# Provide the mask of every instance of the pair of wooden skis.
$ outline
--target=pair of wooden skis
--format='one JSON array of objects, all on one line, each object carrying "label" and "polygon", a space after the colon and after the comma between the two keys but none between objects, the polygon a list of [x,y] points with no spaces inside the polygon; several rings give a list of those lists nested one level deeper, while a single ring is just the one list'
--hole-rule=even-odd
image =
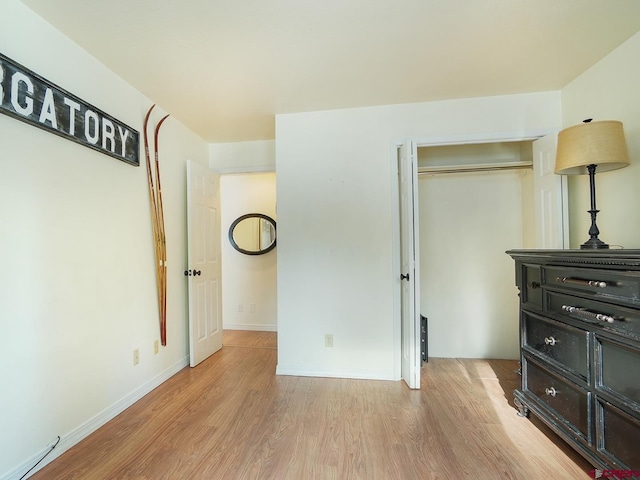
[{"label": "pair of wooden skis", "polygon": [[165,115],[157,124],[155,128],[154,137],[155,172],[152,170],[148,136],[148,124],[150,115],[155,106],[155,103],[149,109],[144,119],[143,128],[144,143],[151,208],[151,212],[156,263],[156,269],[161,345],[166,346],[166,308],[167,286],[167,266],[166,243],[162,198],[159,163],[158,138],[160,128],[169,115]]}]

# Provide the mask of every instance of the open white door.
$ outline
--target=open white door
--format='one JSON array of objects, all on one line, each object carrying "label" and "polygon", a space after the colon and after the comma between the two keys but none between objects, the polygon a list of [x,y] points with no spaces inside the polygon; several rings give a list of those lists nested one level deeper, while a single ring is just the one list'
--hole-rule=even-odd
[{"label": "open white door", "polygon": [[398,148],[398,179],[399,183],[401,274],[397,280],[401,286],[401,377],[411,389],[420,389],[420,368],[421,364],[420,347],[420,318],[418,229],[415,220],[418,216],[417,177],[417,147],[412,141]]},{"label": "open white door", "polygon": [[222,325],[221,290],[221,246],[219,200],[219,176],[204,166],[195,162],[187,161],[188,268],[185,272],[188,278],[190,366],[194,367],[221,348],[223,332]]},{"label": "open white door", "polygon": [[557,144],[557,134],[550,134],[533,142],[533,158],[536,248],[551,249],[569,249],[568,226],[567,176],[554,174],[555,161]]}]

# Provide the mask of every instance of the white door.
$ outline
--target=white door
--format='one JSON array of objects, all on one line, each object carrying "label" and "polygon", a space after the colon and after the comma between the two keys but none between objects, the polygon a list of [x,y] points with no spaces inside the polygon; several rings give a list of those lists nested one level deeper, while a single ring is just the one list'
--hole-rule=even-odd
[{"label": "white door", "polygon": [[411,389],[420,389],[420,368],[421,364],[420,345],[420,318],[418,229],[416,223],[418,216],[417,177],[417,148],[413,141],[399,147],[398,156],[398,170],[400,218],[400,238],[401,272],[397,279],[400,283],[401,297],[401,376]]},{"label": "white door", "polygon": [[220,176],[199,163],[188,161],[187,166],[188,267],[185,272],[188,279],[190,367],[195,366],[219,350],[222,346],[221,265],[221,245],[219,199]]},{"label": "white door", "polygon": [[557,142],[557,134],[550,134],[533,142],[534,204],[536,240],[536,248],[553,249],[569,249],[568,226],[567,176],[554,174],[555,161]]}]

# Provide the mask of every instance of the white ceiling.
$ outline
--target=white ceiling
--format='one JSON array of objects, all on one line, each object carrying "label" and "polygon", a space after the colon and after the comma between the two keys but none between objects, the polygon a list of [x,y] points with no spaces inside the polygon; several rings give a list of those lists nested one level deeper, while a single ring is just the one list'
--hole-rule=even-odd
[{"label": "white ceiling", "polygon": [[108,0],[21,0],[173,116],[210,143],[274,139],[274,114],[552,90],[558,90],[640,30],[640,0]]}]

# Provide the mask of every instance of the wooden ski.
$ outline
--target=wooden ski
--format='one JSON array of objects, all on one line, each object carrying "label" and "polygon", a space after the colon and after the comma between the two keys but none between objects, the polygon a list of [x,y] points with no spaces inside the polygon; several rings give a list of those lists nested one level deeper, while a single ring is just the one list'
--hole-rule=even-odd
[{"label": "wooden ski", "polygon": [[149,146],[148,131],[148,124],[151,113],[155,106],[155,103],[149,109],[144,119],[143,126],[143,132],[148,184],[150,198],[152,225],[155,257],[156,261],[156,279],[158,295],[158,303],[160,330],[161,344],[166,346],[166,295],[167,291],[166,272],[166,243],[160,179],[159,159],[158,150],[158,136],[160,127],[169,115],[164,116],[156,126],[154,136],[155,176],[155,183],[154,180],[154,172],[151,166],[151,158]]},{"label": "wooden ski", "polygon": [[162,125],[169,116],[169,113],[160,120],[156,126],[154,137],[155,166],[156,176],[156,187],[157,209],[158,229],[160,245],[161,296],[161,314],[160,319],[161,345],[166,346],[166,307],[167,285],[167,265],[166,242],[162,196],[161,187],[159,161],[159,132]]}]

